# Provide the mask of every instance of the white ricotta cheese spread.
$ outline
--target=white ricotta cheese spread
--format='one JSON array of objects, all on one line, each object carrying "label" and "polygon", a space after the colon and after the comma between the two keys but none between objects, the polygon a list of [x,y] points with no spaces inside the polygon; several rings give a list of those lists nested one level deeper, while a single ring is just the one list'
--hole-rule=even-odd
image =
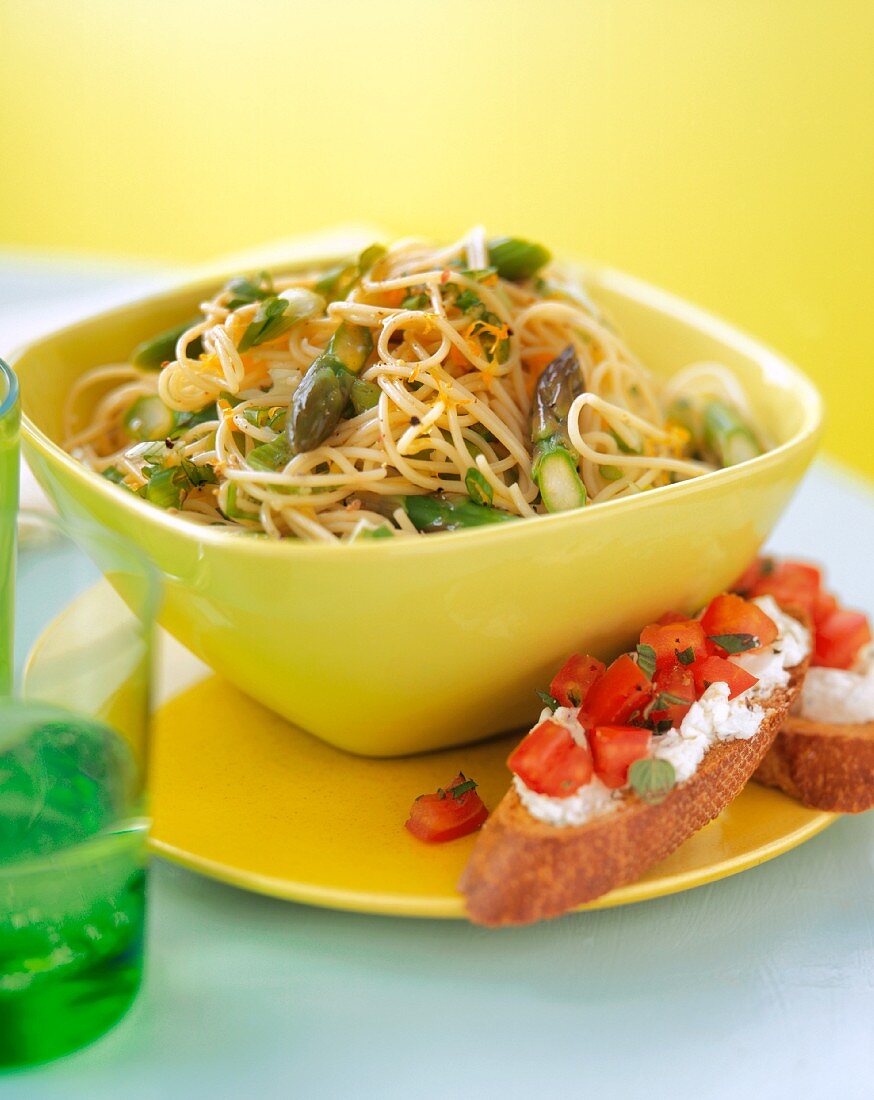
[{"label": "white ricotta cheese spread", "polygon": [[[689,710],[679,727],[653,737],[652,757],[670,762],[674,768],[677,784],[686,781],[694,774],[709,749],[719,741],[753,738],[764,720],[764,711],[758,702],[789,682],[789,670],[805,658],[811,646],[810,634],[803,625],[784,613],[769,595],[754,600],[779,628],[777,638],[762,653],[740,654],[728,658],[758,678],[758,684],[730,700],[728,684],[719,682],[711,684]],[[554,826],[575,826],[621,807],[624,789],[611,791],[596,777],[566,798],[557,798],[532,792],[518,776],[514,776],[514,785],[524,806],[536,818]],[[577,719],[577,711],[560,707],[553,716],[545,709],[540,720],[552,717],[568,727],[579,744],[584,733]],[[870,684],[874,691],[874,674],[872,670]],[[874,658],[870,658],[870,667],[874,667]]]},{"label": "white ricotta cheese spread", "polygon": [[860,724],[874,720],[874,646],[869,645],[860,654],[854,668],[847,670],[819,667],[812,668],[808,671],[801,697],[794,711],[802,717],[814,721],[839,724],[855,723]]},{"label": "white ricotta cheese spread", "polygon": [[532,815],[542,821],[555,826],[580,825],[590,819],[617,810],[622,803],[621,792],[609,789],[596,777],[566,798],[557,798],[532,792],[518,776],[514,776],[513,781],[522,803]]}]

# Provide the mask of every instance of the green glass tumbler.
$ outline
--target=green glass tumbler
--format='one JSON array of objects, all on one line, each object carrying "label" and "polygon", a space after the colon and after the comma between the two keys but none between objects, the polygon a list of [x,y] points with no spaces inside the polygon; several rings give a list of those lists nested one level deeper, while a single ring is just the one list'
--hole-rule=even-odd
[{"label": "green glass tumbler", "polygon": [[12,627],[15,523],[18,505],[19,479],[19,430],[20,414],[17,379],[9,367],[0,359],[0,694],[8,690],[11,682]]},{"label": "green glass tumbler", "polygon": [[18,516],[10,687],[0,695],[0,1069],[20,1068],[64,1055],[99,1037],[121,1018],[136,996],[143,968],[148,812],[146,786],[150,707],[152,627],[159,585],[151,566],[124,542],[93,526],[23,511]]}]

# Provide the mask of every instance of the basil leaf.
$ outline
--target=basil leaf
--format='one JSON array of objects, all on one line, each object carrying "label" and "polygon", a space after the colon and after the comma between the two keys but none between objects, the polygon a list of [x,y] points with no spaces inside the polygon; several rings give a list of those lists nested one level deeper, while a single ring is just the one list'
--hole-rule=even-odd
[{"label": "basil leaf", "polygon": [[709,640],[730,654],[741,653],[759,647],[761,643],[757,636],[747,633],[738,633],[712,636],[708,636]]},{"label": "basil leaf", "polygon": [[554,713],[559,705],[558,701],[547,691],[540,689],[536,689],[536,695],[540,698],[544,705],[550,709]]},{"label": "basil leaf", "polygon": [[633,763],[629,769],[628,778],[632,788],[644,802],[654,805],[663,801],[675,785],[676,779],[674,768],[668,761],[651,758],[644,758]]},{"label": "basil leaf", "polygon": [[654,674],[656,666],[656,653],[652,646],[640,644],[636,646],[638,657],[638,665],[648,678],[651,680]]},{"label": "basil leaf", "polygon": [[675,654],[679,662],[684,665],[691,665],[694,661],[694,650],[692,646],[690,646],[682,651],[675,650]]}]

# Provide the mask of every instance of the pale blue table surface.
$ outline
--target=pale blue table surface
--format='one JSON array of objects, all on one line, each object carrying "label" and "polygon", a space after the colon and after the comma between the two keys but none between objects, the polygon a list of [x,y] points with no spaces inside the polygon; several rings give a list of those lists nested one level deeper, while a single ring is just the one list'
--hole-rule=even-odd
[{"label": "pale blue table surface", "polygon": [[[874,814],[841,820],[803,847],[746,873],[682,894],[620,909],[580,914],[534,928],[494,932],[459,923],[380,918],[314,909],[249,895],[155,860],[151,876],[148,974],[144,992],[127,1018],[101,1042],[57,1064],[0,1079],[0,1097],[18,1100],[150,1100],[159,1098],[406,1097],[644,1097],[869,1098],[874,1096]],[[820,463],[794,501],[770,545],[828,561],[830,580],[848,602],[874,613],[874,492]],[[0,256],[0,355],[18,336],[32,302],[67,315],[93,295],[121,298],[126,288],[159,282],[154,272],[29,264]]]}]

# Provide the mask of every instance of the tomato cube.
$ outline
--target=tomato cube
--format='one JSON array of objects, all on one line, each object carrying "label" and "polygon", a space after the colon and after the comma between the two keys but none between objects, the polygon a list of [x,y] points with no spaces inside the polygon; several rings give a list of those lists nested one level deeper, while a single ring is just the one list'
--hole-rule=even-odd
[{"label": "tomato cube", "polygon": [[[754,648],[762,648],[775,640],[778,633],[777,625],[757,605],[734,594],[724,594],[714,598],[705,611],[701,620],[704,631],[710,641],[717,637],[748,634],[757,639],[757,644]],[[724,649],[714,642],[720,652]]]},{"label": "tomato cube", "polygon": [[[453,840],[475,831],[482,826],[488,816],[488,811],[476,790],[476,785],[468,782],[463,774],[458,774],[446,790],[420,796],[412,805],[409,819],[404,823],[408,831],[421,840],[431,843]],[[460,794],[455,794],[453,789],[469,787]]]},{"label": "tomato cube", "polygon": [[721,657],[713,655],[692,666],[697,695],[701,695],[711,683],[720,682],[726,683],[729,688],[729,698],[733,698],[755,685],[759,680],[736,664]]},{"label": "tomato cube", "polygon": [[814,614],[817,597],[821,590],[822,582],[821,572],[818,568],[807,563],[787,561],[778,564],[773,571],[761,577],[752,588],[751,594],[757,596],[772,595],[782,607],[799,608],[811,615]]},{"label": "tomato cube", "polygon": [[646,757],[649,753],[651,735],[648,729],[637,726],[596,726],[587,733],[594,763],[595,772],[604,784],[611,788],[620,788],[627,784],[629,767],[637,760]]},{"label": "tomato cube", "polygon": [[696,698],[696,688],[692,668],[676,663],[672,668],[658,671],[653,679],[657,699],[649,713],[649,719],[654,724],[670,720],[672,727],[678,728]]},{"label": "tomato cube", "polygon": [[510,770],[522,780],[528,788],[534,792],[555,797],[567,797],[575,793],[578,788],[590,781],[593,773],[592,757],[587,745],[577,743],[565,726],[553,720],[547,719],[537,725],[523,740],[510,756],[507,762]]},{"label": "tomato cube", "polygon": [[679,653],[685,653],[688,649],[692,650],[690,661],[704,657],[707,651],[705,630],[700,621],[685,619],[667,624],[654,624],[645,628],[640,637],[641,644],[650,646],[655,650],[657,667],[666,670],[677,663]]},{"label": "tomato cube", "polygon": [[652,684],[644,672],[628,654],[623,654],[613,662],[589,689],[585,702],[583,724],[587,726],[623,724],[647,705],[652,693]]},{"label": "tomato cube", "polygon": [[550,694],[564,707],[579,707],[584,701],[591,685],[605,670],[605,664],[590,656],[575,654],[567,660],[550,684]]},{"label": "tomato cube", "polygon": [[864,613],[842,609],[836,609],[817,625],[813,663],[820,666],[845,669],[849,668],[855,663],[860,649],[871,641],[872,637],[870,625]]}]

